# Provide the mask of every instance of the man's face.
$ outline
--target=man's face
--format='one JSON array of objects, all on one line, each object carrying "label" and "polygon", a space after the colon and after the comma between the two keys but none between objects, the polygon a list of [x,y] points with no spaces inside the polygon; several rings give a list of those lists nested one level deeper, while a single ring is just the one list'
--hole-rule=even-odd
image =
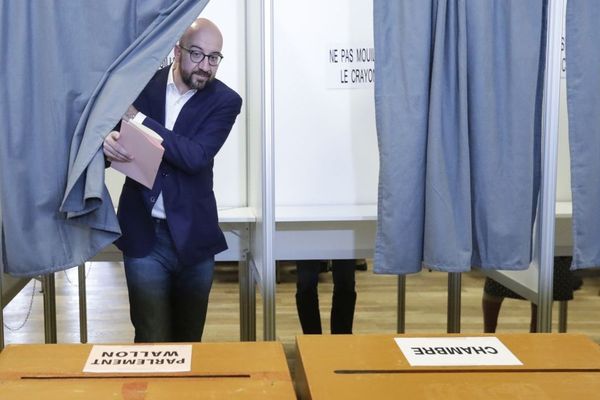
[{"label": "man's face", "polygon": [[[207,30],[203,30],[198,32],[185,43],[181,43],[175,49],[175,54],[179,64],[179,70],[182,82],[190,89],[194,89],[201,90],[211,81],[215,78],[218,69],[218,65],[211,65],[210,58],[214,60],[216,55],[221,55],[221,39]],[[191,60],[203,59],[198,63]],[[206,57],[201,57],[206,54]]]}]

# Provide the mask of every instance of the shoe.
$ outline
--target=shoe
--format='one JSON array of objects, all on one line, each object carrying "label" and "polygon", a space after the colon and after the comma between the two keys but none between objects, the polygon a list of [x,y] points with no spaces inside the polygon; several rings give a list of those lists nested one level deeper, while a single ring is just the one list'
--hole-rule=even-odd
[{"label": "shoe", "polygon": [[368,265],[366,260],[364,259],[358,259],[360,260],[356,260],[356,264],[355,269],[358,271],[367,271],[368,269]]}]

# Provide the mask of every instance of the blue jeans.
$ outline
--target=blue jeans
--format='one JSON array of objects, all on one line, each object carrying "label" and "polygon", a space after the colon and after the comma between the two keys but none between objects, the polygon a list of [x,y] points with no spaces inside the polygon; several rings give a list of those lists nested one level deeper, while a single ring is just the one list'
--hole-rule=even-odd
[{"label": "blue jeans", "polygon": [[138,258],[124,256],[125,271],[129,295],[130,309],[130,317],[135,329],[135,342],[191,342],[200,341],[202,336],[214,271],[214,257],[203,260],[194,265],[182,265],[179,261],[166,221],[155,220],[156,245],[146,257]]}]

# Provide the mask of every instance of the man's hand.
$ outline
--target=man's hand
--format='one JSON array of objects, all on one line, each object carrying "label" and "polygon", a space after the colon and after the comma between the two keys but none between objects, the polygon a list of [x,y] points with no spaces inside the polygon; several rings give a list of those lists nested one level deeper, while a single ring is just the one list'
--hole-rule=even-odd
[{"label": "man's hand", "polygon": [[112,162],[113,161],[128,162],[133,160],[133,156],[122,146],[117,142],[120,136],[120,132],[116,131],[111,131],[104,141],[103,146],[103,151],[107,159]]}]

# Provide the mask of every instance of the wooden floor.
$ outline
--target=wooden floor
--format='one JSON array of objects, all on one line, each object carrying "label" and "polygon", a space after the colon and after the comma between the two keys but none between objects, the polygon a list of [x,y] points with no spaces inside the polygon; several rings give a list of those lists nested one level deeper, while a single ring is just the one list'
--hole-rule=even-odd
[{"label": "wooden floor", "polygon": [[[88,342],[93,343],[127,343],[132,341],[133,333],[128,314],[129,310],[123,271],[120,263],[94,262],[87,265]],[[407,277],[406,333],[446,333],[447,274],[424,271]],[[376,275],[370,271],[357,272],[357,286],[358,296],[354,327],[354,333],[394,333],[396,328],[397,277]],[[204,337],[205,341],[239,341],[239,300],[236,264],[219,264],[212,291]],[[5,343],[44,343],[43,308],[40,282],[33,281],[4,309]],[[584,277],[584,285],[575,295],[575,300],[568,303],[568,331],[587,334],[600,344],[600,278],[596,276]],[[56,273],[58,343],[79,343],[79,325],[77,269]],[[293,351],[294,336],[301,333],[295,306],[295,267],[293,263],[280,264],[280,282],[277,286],[277,338],[284,343],[288,354]],[[476,272],[462,274],[462,312],[461,325],[463,333],[482,333],[481,297],[484,278]],[[529,302],[507,299],[501,311],[498,332],[527,332],[529,321]],[[332,286],[330,272],[320,275],[320,293],[323,327],[328,329]],[[262,338],[262,301],[257,295],[257,338]],[[554,331],[557,330],[558,305],[554,305]]]}]

